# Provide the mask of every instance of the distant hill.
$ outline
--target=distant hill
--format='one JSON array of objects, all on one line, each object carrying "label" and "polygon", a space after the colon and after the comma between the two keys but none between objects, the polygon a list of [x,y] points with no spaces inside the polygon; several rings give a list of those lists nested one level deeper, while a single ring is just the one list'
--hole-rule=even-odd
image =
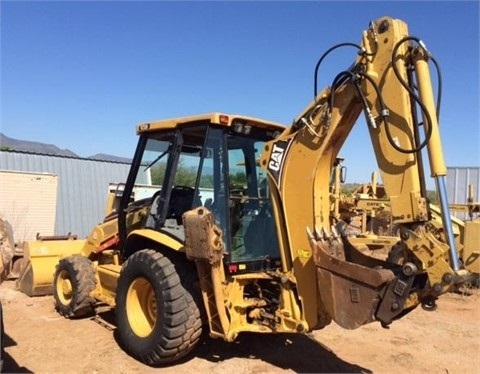
[{"label": "distant hill", "polygon": [[89,156],[88,159],[96,160],[113,162],[124,163],[131,163],[132,159],[123,157],[105,154],[95,154],[97,155]]},{"label": "distant hill", "polygon": [[61,156],[70,157],[74,157],[78,158],[79,156],[75,153],[67,149],[61,149],[54,145],[31,141],[15,139],[8,137],[1,133],[0,134],[0,150],[7,150],[27,152],[41,154]]},{"label": "distant hill", "polygon": [[[14,151],[57,156],[77,158],[85,158],[80,156],[68,149],[62,149],[52,144],[23,140],[11,138],[1,133],[0,134],[0,150],[10,151]],[[131,163],[131,159],[117,156],[99,153],[92,156],[86,157],[88,159],[112,162],[127,163]]]}]

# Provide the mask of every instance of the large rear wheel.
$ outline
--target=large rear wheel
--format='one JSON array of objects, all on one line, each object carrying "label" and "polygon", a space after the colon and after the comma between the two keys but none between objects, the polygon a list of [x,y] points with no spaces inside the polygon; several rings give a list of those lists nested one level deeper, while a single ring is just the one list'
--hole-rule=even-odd
[{"label": "large rear wheel", "polygon": [[188,281],[191,277],[184,273],[191,269],[188,262],[182,261],[175,264],[168,258],[153,250],[146,249],[135,253],[126,261],[118,282],[116,294],[116,317],[117,329],[122,347],[135,358],[148,365],[160,365],[179,360],[191,351],[199,340],[202,326],[199,309],[192,295],[192,286]]},{"label": "large rear wheel", "polygon": [[95,303],[95,299],[90,296],[91,291],[94,290],[96,283],[95,273],[90,260],[82,255],[75,255],[61,259],[57,265],[54,275],[54,288],[53,293],[55,301],[55,307],[58,312],[65,317],[80,317],[90,315],[93,311],[93,307]]}]

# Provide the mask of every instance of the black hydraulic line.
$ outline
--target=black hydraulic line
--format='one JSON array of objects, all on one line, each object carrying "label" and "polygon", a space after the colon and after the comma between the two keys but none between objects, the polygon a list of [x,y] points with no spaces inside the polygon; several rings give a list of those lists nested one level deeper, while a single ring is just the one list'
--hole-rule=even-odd
[{"label": "black hydraulic line", "polygon": [[329,101],[329,109],[331,113],[331,110],[332,112],[335,93],[335,89],[339,86],[346,83],[347,82],[349,78],[353,80],[355,77],[354,73],[350,71],[346,70],[341,72],[336,75],[331,85],[331,91]]},{"label": "black hydraulic line", "polygon": [[[440,66],[438,62],[430,52],[426,48],[423,42],[417,37],[411,36],[405,38],[398,42],[397,47],[399,44],[409,40],[412,40],[416,42],[423,48],[424,48],[427,53],[429,58],[433,63],[435,67],[437,74],[437,80],[438,84],[437,91],[436,112],[437,116],[437,120],[439,123],[440,110],[441,106],[442,90],[443,92],[442,85],[442,76]],[[392,55],[397,52],[395,51]]]},{"label": "black hydraulic line", "polygon": [[[384,122],[387,138],[391,145],[398,151],[402,153],[419,153],[428,143],[431,137],[432,131],[432,122],[430,114],[425,106],[415,92],[413,88],[408,85],[402,78],[395,64],[395,59],[399,46],[406,41],[413,40],[421,44],[420,38],[412,37],[406,37],[397,43],[392,52],[392,67],[396,76],[400,83],[409,93],[413,101],[417,103],[425,115],[427,124],[424,124],[426,132],[424,141],[420,143],[419,136],[415,136],[415,145],[420,144],[412,149],[405,149],[397,145],[394,141],[390,131],[390,125],[386,119],[388,115],[388,109],[385,104],[379,88],[375,81],[368,75],[361,73],[354,73],[348,70],[337,74],[332,83],[332,89],[329,101],[329,110],[332,111],[335,93],[335,88],[344,83],[349,79],[356,82],[360,76],[369,81],[376,92],[381,107],[380,114]],[[317,95],[317,79],[318,69],[321,63],[328,53],[339,47],[347,45],[356,47],[362,50],[358,45],[351,43],[343,43],[330,48],[319,60],[315,69],[315,98]],[[367,122],[369,125],[373,125],[374,118],[370,115],[371,112],[366,99],[357,81],[356,88],[362,100],[363,107],[366,112]],[[439,83],[439,88],[437,98],[437,119],[439,114],[439,103],[441,99],[441,74],[437,62],[431,57],[437,68]],[[418,135],[418,131],[415,133]]]},{"label": "black hydraulic line", "polygon": [[389,125],[385,120],[385,128],[387,137],[389,141],[393,148],[402,153],[417,153],[427,145],[431,137],[432,131],[432,122],[430,114],[425,106],[412,88],[405,82],[401,76],[395,63],[398,49],[402,44],[408,41],[413,40],[422,45],[421,40],[415,37],[410,36],[402,39],[397,43],[393,49],[392,54],[392,67],[395,74],[400,83],[409,93],[411,97],[418,105],[421,109],[423,114],[425,115],[426,123],[423,124],[426,130],[425,138],[421,144],[414,148],[410,149],[406,149],[402,148],[395,143],[390,132]]},{"label": "black hydraulic line", "polygon": [[[430,52],[428,52],[429,58],[433,63],[435,67],[437,74],[437,80],[438,84],[437,91],[436,110],[437,120],[439,123],[442,94],[443,89],[442,87],[443,85],[442,80],[443,82],[440,66],[437,60],[432,56]],[[418,37],[409,36],[405,38],[398,42],[392,54],[392,61],[394,60],[394,56],[400,44],[407,41],[412,40],[416,41],[423,48],[425,48],[424,45]],[[398,74],[398,70],[396,69],[396,65],[393,65],[394,72],[402,84],[406,87],[406,85]]]},{"label": "black hydraulic line", "polygon": [[363,50],[362,47],[357,44],[348,42],[344,42],[346,43],[341,43],[334,46],[327,50],[320,58],[317,63],[315,67],[314,74],[314,99],[316,98],[318,91],[317,93],[318,81],[317,83],[318,77],[318,72],[320,65],[326,56],[334,50],[340,47],[347,46],[351,46],[357,48],[361,54]]},{"label": "black hydraulic line", "polygon": [[354,73],[348,70],[339,73],[334,79],[332,83],[332,89],[329,100],[329,109],[331,113],[333,107],[335,92],[336,87],[346,83],[349,79],[353,82],[362,102],[365,113],[368,126],[375,126],[375,120],[368,105],[368,102],[363,92],[359,83],[361,77],[369,81],[373,86],[380,104],[381,109],[380,111],[380,115],[384,121],[388,115],[388,110],[384,102],[379,88],[375,81],[371,77],[366,74],[362,73]]},{"label": "black hydraulic line", "polygon": [[[380,91],[380,89],[376,83],[373,78],[366,74],[361,73],[363,74],[358,74],[365,79],[370,82],[376,93],[380,106],[380,112],[379,114],[386,125],[387,123],[386,118],[388,117],[389,113],[388,109],[385,104],[383,97]],[[366,102],[363,91],[361,91],[362,101]],[[367,121],[368,121],[371,122],[375,120],[373,118],[369,120],[367,117]],[[370,112],[370,110],[367,105],[367,112]],[[373,125],[373,122],[369,124]]]}]

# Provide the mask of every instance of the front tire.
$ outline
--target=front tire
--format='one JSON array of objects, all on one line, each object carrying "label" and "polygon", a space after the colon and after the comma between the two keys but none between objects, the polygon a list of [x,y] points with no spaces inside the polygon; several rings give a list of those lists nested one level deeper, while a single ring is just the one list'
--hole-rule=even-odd
[{"label": "front tire", "polygon": [[90,260],[84,256],[78,255],[62,258],[57,265],[54,275],[54,288],[53,293],[55,301],[55,309],[62,315],[69,318],[74,317],[81,317],[92,314],[95,301],[89,294],[94,290],[96,283],[95,273]]},{"label": "front tire", "polygon": [[176,268],[170,259],[153,250],[147,249],[136,252],[126,261],[118,282],[116,294],[116,323],[121,345],[127,352],[140,361],[151,366],[161,365],[179,360],[191,351],[199,340],[202,326],[199,309],[193,298],[191,285],[185,283],[190,277],[185,273],[191,268],[187,262],[179,261]]}]

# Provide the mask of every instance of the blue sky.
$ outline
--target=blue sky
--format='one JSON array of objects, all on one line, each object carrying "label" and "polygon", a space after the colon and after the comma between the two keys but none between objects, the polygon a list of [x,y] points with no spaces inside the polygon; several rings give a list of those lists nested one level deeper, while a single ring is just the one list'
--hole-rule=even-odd
[{"label": "blue sky", "polygon": [[[385,15],[406,20],[411,34],[421,38],[440,63],[443,81],[441,128],[447,166],[480,166],[479,141],[479,1],[409,1],[209,2],[165,2],[161,1],[137,2],[5,1],[1,3],[1,132],[10,137],[47,143],[70,149],[83,157],[103,153],[132,157],[136,144],[135,125],[145,121],[216,111],[256,116],[289,125],[313,98],[313,71],[317,60],[329,47],[341,42],[360,42],[362,33],[370,21]],[[341,154],[346,158],[349,182],[366,182],[376,167],[363,120],[359,120]],[[349,66],[356,56],[351,48],[331,55],[320,70],[319,89],[330,84],[335,75]]]}]

